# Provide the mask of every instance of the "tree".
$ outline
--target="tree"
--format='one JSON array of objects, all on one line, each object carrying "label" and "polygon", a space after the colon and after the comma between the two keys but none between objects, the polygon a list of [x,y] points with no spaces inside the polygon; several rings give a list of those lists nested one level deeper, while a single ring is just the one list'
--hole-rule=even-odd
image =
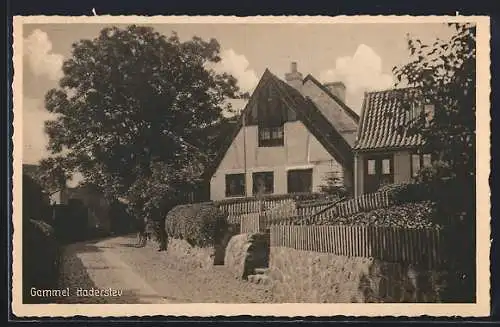
[{"label": "tree", "polygon": [[326,194],[334,196],[340,198],[348,197],[350,193],[343,183],[341,178],[339,178],[337,172],[330,172],[325,175],[324,183],[320,185],[320,192]]},{"label": "tree", "polygon": [[174,31],[168,38],[151,28],[132,25],[122,29],[114,27],[103,29],[94,40],[82,40],[72,44],[72,57],[63,63],[63,76],[57,89],[52,89],[46,94],[45,103],[47,111],[58,114],[57,120],[46,122],[46,132],[49,137],[49,148],[54,156],[41,164],[47,177],[58,183],[61,176],[66,177],[77,171],[83,175],[85,183],[99,186],[109,199],[125,198],[129,204],[129,209],[139,215],[164,214],[160,212],[165,201],[176,196],[180,184],[184,187],[196,182],[200,171],[213,157],[216,150],[218,129],[227,122],[222,115],[223,110],[231,110],[230,105],[223,105],[225,99],[240,96],[236,79],[227,73],[217,73],[210,67],[221,60],[219,43],[214,39],[207,41],[197,37],[182,43]]},{"label": "tree", "polygon": [[[399,85],[409,86],[411,91],[404,93],[403,102],[408,112],[425,104],[434,104],[434,114],[429,117],[423,112],[401,129],[401,133],[406,133],[411,136],[418,134],[424,139],[423,151],[432,153],[440,160],[431,168],[422,170],[420,180],[429,183],[438,202],[439,215],[451,217],[454,228],[450,234],[449,267],[458,277],[451,279],[449,287],[450,298],[473,302],[475,294],[475,197],[475,170],[476,82],[476,30],[473,24],[449,24],[454,30],[454,35],[448,40],[437,40],[431,45],[423,44],[419,39],[408,39],[408,46],[411,57],[409,63],[393,69]],[[446,180],[439,179],[442,175],[447,176]],[[443,168],[449,168],[448,172],[443,172]]]},{"label": "tree", "polygon": [[423,151],[433,153],[438,158],[449,166],[454,179],[472,187],[475,183],[475,121],[476,103],[475,96],[476,80],[475,75],[476,55],[475,26],[471,24],[449,24],[455,31],[454,35],[448,40],[437,40],[431,45],[424,44],[418,39],[408,39],[408,46],[411,57],[408,63],[393,69],[398,82],[396,86],[406,85],[412,88],[413,92],[405,92],[403,102],[408,112],[424,104],[431,104],[435,107],[432,116],[424,111],[407,125],[401,128],[401,132],[411,136],[417,134],[421,135],[424,141]]}]

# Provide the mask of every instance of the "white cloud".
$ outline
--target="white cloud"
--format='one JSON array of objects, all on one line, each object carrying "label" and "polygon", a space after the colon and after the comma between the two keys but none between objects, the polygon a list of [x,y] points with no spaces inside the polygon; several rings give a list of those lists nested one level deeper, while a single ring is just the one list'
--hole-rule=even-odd
[{"label": "white cloud", "polygon": [[52,52],[52,43],[46,33],[39,29],[35,29],[28,37],[24,39],[24,55],[28,60],[31,71],[37,76],[43,76],[51,80],[59,80],[62,74],[63,55]]},{"label": "white cloud", "polygon": [[245,56],[241,54],[237,54],[233,49],[229,49],[221,52],[221,61],[215,65],[214,69],[219,72],[224,72],[229,73],[235,77],[238,80],[238,84],[242,92],[252,92],[258,82],[258,77],[254,70],[249,68],[250,64],[248,60]]},{"label": "white cloud", "polygon": [[337,58],[335,68],[326,70],[320,73],[319,79],[323,82],[343,81],[346,86],[346,101],[349,106],[358,113],[360,112],[363,99],[363,92],[389,88],[393,86],[393,79],[392,75],[382,73],[382,59],[373,49],[366,45],[360,44],[353,56],[349,56]]}]

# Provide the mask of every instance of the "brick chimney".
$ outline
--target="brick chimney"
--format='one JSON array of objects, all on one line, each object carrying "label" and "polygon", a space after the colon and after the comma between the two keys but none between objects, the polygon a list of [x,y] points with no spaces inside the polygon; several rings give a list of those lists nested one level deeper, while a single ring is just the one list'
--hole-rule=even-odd
[{"label": "brick chimney", "polygon": [[296,61],[291,63],[291,68],[290,72],[285,74],[285,79],[287,83],[296,89],[300,92],[301,92],[303,83],[303,76],[297,69],[297,65]]},{"label": "brick chimney", "polygon": [[336,96],[343,102],[345,103],[346,99],[345,98],[346,91],[346,87],[344,83],[340,81],[335,82],[325,83],[324,86],[332,93]]}]

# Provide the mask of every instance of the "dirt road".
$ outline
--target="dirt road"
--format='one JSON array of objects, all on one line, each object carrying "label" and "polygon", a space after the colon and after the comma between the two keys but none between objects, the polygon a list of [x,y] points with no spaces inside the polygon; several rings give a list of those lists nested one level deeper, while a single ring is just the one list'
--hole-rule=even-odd
[{"label": "dirt road", "polygon": [[178,262],[167,252],[157,252],[155,248],[150,245],[140,249],[134,246],[134,236],[111,238],[99,241],[73,244],[65,248],[63,255],[63,263],[60,284],[60,289],[69,289],[70,296],[59,298],[58,303],[244,303],[260,303],[271,302],[271,292],[269,286],[252,284],[247,282],[235,279],[233,275],[228,272],[224,266],[215,266],[207,270],[196,268],[186,262]]}]

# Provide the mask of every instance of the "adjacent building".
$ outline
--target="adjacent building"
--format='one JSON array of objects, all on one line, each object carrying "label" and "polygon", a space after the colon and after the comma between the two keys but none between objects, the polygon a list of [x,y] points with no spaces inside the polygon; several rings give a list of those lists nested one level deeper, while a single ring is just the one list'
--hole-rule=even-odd
[{"label": "adjacent building", "polygon": [[421,136],[407,133],[409,124],[414,119],[424,110],[428,118],[432,120],[434,109],[433,105],[413,106],[413,110],[407,110],[404,100],[410,92],[415,92],[415,89],[405,88],[365,93],[357,139],[354,147],[355,195],[374,192],[378,190],[381,186],[386,184],[410,182],[417,174],[421,168],[431,164],[431,155],[420,151],[424,141]]}]

